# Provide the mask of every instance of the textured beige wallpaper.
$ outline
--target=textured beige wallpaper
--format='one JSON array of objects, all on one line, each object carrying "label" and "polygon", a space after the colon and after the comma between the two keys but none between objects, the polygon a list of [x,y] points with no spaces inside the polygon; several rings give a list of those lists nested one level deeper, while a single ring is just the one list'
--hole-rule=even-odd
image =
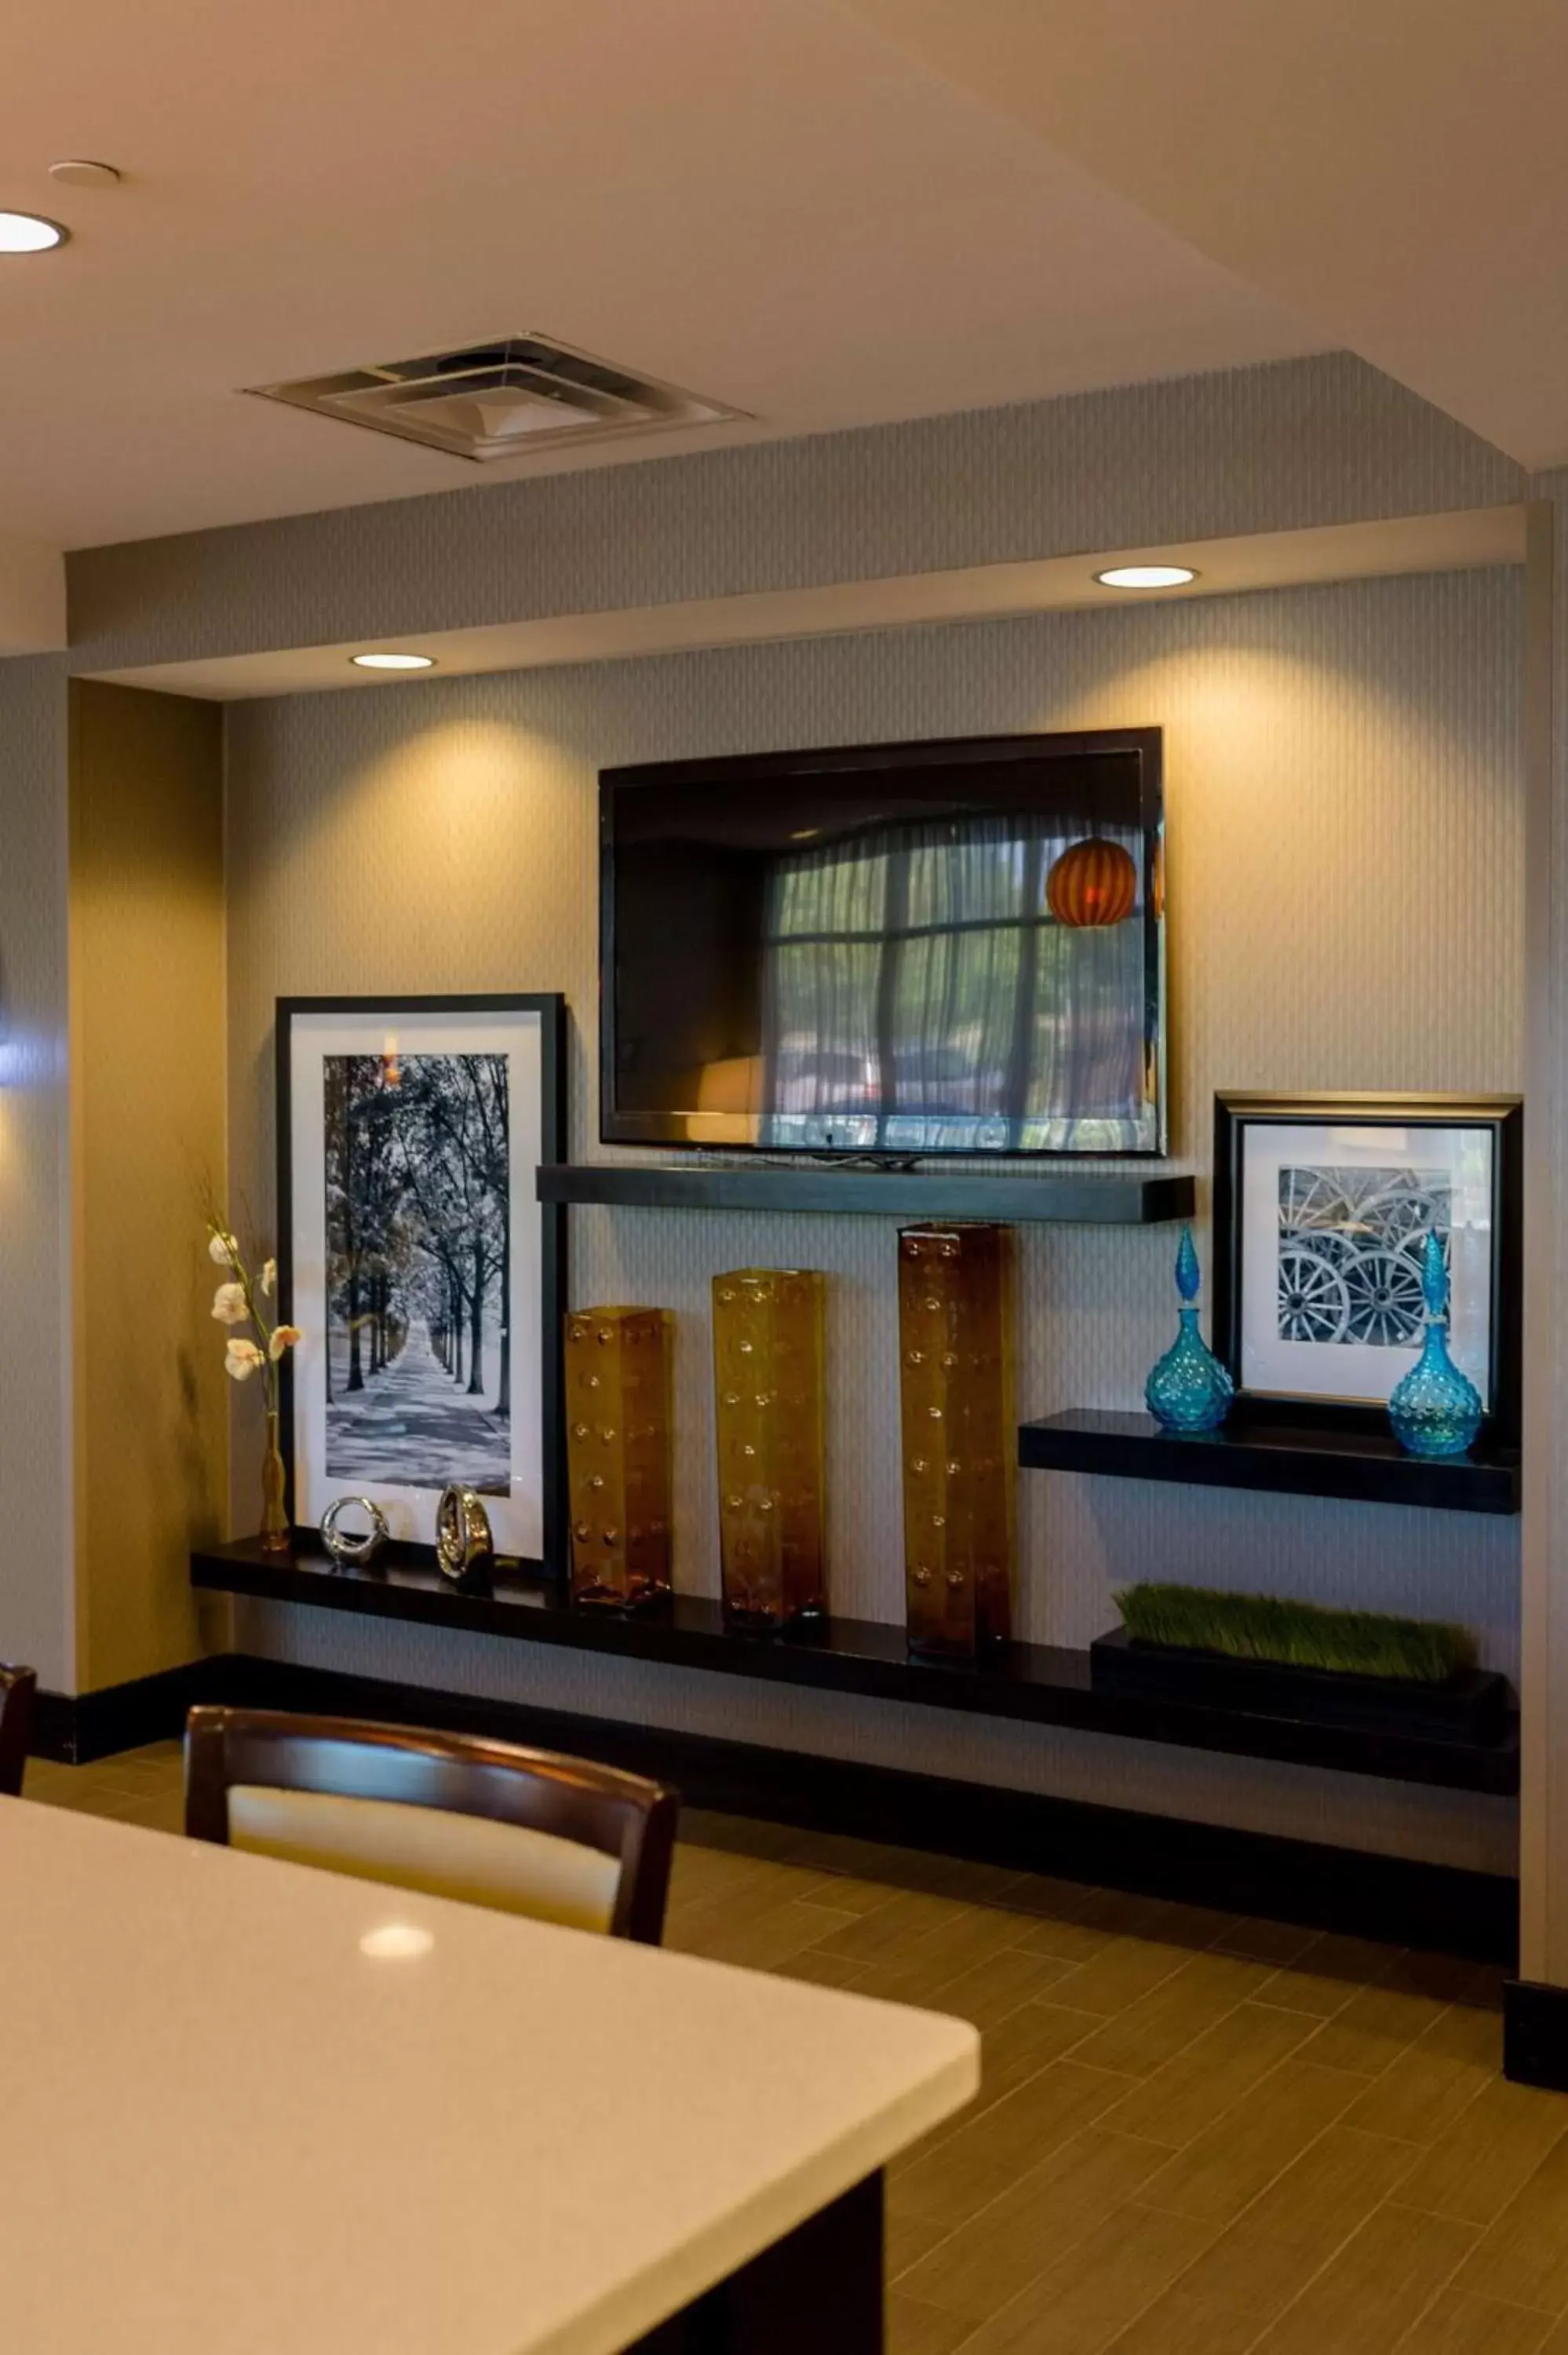
[{"label": "textured beige wallpaper", "polygon": [[70,1452],[67,1340],[69,1313],[67,1211],[67,682],[61,658],[0,661],[0,1657],[31,1663],[49,1688],[71,1689],[74,1668],[70,1575]]},{"label": "textured beige wallpaper", "polygon": [[[273,998],[286,993],[564,987],[572,1002],[575,1151],[599,1152],[590,1130],[597,1010],[596,770],[620,762],[780,746],[1134,722],[1167,730],[1175,1167],[1204,1169],[1214,1088],[1510,1089],[1521,1082],[1521,863],[1518,579],[1499,572],[1388,581],[700,655],[234,707],[229,725],[231,1151],[236,1181],[270,1200]],[[1507,1806],[1160,1751],[754,1688],[463,1642],[301,1614],[254,1614],[259,1636],[308,1658],[1018,1784],[1507,1868],[1513,1833]],[[1171,1574],[1467,1618],[1500,1667],[1517,1663],[1518,1537],[1511,1522],[1033,1475],[1022,1482],[1022,1634],[1076,1645],[1114,1622],[1110,1587],[1125,1576]],[[810,1263],[831,1271],[832,1581],[839,1608],[887,1620],[901,1615],[892,1220],[584,1211],[573,1213],[574,1296],[659,1302],[678,1310],[679,1583],[696,1592],[717,1587],[705,1299],[712,1272],[744,1263]],[[1131,1405],[1171,1326],[1172,1231],[1023,1230],[1020,1409],[1032,1414],[1066,1404]]]}]

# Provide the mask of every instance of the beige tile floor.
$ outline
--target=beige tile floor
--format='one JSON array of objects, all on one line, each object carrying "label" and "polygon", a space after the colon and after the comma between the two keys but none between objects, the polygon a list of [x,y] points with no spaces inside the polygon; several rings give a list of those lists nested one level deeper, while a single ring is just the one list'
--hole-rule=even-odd
[{"label": "beige tile floor", "polygon": [[[826,1836],[690,1814],[675,1867],[668,1943],[694,1953],[969,2016],[985,2033],[985,2083],[977,2102],[895,2165],[888,2180],[891,2355],[1568,2355],[1568,2100],[1502,2081],[1498,1973],[1451,1960]],[[79,1769],[31,1765],[27,1796],[170,1832],[180,1829],[179,1753],[169,1743]]]}]

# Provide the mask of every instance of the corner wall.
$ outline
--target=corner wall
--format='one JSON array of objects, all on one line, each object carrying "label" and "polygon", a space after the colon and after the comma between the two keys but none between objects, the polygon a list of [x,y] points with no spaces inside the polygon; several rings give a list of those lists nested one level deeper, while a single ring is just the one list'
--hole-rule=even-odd
[{"label": "corner wall", "polygon": [[1563,1413],[1568,1402],[1568,1253],[1563,1221],[1568,1206],[1568,468],[1537,478],[1527,579],[1527,714],[1530,1146],[1527,1153],[1526,1234],[1531,1278],[1526,1305],[1522,1625],[1523,1628],[1520,1977],[1568,1989],[1568,1481],[1563,1473]]},{"label": "corner wall", "polygon": [[0,1657],[35,1666],[47,1687],[73,1689],[75,1668],[71,1599],[71,1449],[69,1430],[68,1198],[67,686],[64,658],[42,656],[0,662]]},{"label": "corner wall", "polygon": [[221,709],[186,698],[80,681],[72,685],[69,884],[76,1609],[79,1686],[92,1691],[193,1659],[203,1648],[187,1561],[191,1546],[222,1534],[227,1474],[228,1399],[202,1223],[205,1189],[226,1193],[225,952]]}]

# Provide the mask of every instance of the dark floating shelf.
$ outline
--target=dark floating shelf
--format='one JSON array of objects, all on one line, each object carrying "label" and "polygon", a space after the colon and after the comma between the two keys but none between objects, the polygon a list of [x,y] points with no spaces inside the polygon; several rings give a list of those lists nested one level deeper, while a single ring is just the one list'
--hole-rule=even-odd
[{"label": "dark floating shelf", "polygon": [[537,1195],[541,1202],[664,1209],[873,1214],[923,1219],[980,1219],[1143,1225],[1192,1218],[1195,1213],[1195,1183],[1191,1176],[1082,1178],[961,1170],[904,1171],[824,1167],[807,1161],[797,1167],[613,1164],[544,1165],[537,1170]]},{"label": "dark floating shelf", "polygon": [[835,1617],[807,1636],[771,1639],[729,1634],[715,1602],[681,1595],[658,1615],[597,1614],[566,1608],[554,1583],[535,1576],[498,1577],[493,1594],[454,1590],[427,1561],[402,1556],[383,1568],[335,1568],[318,1544],[302,1534],[287,1558],[265,1552],[250,1540],[193,1554],[193,1584],[271,1601],[391,1618],[771,1681],[1447,1787],[1508,1795],[1519,1788],[1517,1724],[1500,1743],[1482,1744],[1421,1732],[1339,1725],[1092,1689],[1089,1652],[1014,1643],[980,1666],[910,1660],[902,1625]]},{"label": "dark floating shelf", "polygon": [[1517,1450],[1483,1450],[1457,1462],[1425,1462],[1405,1455],[1390,1434],[1240,1423],[1210,1433],[1182,1434],[1165,1432],[1148,1415],[1096,1410],[1075,1410],[1022,1424],[1019,1436],[1019,1462],[1027,1469],[1051,1469],[1174,1483],[1502,1515],[1520,1510],[1520,1461]]},{"label": "dark floating shelf", "polygon": [[1096,1691],[1189,1701],[1194,1705],[1386,1729],[1492,1746],[1507,1738],[1514,1710],[1508,1680],[1496,1671],[1469,1668],[1433,1683],[1228,1656],[1200,1648],[1170,1647],[1136,1639],[1123,1625],[1090,1646],[1091,1679]]}]

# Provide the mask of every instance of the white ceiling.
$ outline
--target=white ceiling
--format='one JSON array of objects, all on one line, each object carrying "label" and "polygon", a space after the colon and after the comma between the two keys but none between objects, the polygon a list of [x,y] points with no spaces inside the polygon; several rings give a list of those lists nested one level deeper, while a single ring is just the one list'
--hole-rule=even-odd
[{"label": "white ceiling", "polygon": [[[241,396],[237,388],[531,328],[751,411],[756,424],[660,437],[544,463],[579,464],[1012,400],[1286,356],[1340,339],[1243,282],[1089,176],[1101,156],[1065,161],[1023,123],[906,53],[830,0],[266,0],[265,7],[214,6],[211,0],[76,0],[34,16],[0,82],[0,204],[64,218],[73,241],[52,257],[0,258],[0,527],[71,547],[498,481],[542,461],[478,466]],[[46,166],[67,155],[107,158],[127,175],[112,192],[58,188]],[[1097,11],[1037,5],[1079,39]],[[955,24],[992,0],[964,0]]]},{"label": "white ceiling", "polygon": [[1531,467],[1568,463],[1568,5],[1560,0],[843,0],[860,19],[1095,175],[1210,255]]}]

